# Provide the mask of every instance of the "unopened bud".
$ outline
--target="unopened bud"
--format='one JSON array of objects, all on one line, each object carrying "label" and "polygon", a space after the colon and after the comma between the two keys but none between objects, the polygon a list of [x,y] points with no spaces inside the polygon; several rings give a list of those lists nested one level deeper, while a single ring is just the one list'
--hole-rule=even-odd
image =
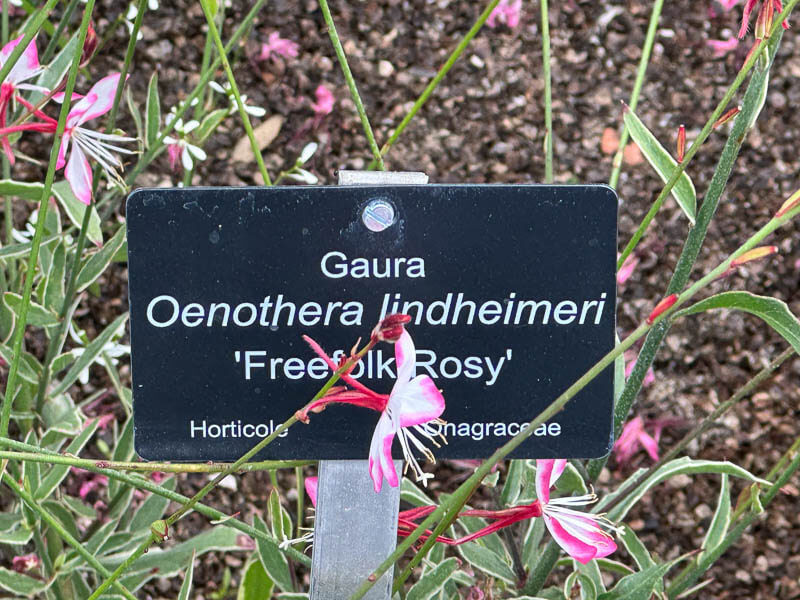
[{"label": "unopened bud", "polygon": [[731,263],[732,268],[737,267],[748,262],[760,259],[778,252],[778,246],[764,246],[752,249],[735,258]]},{"label": "unopened bud", "polygon": [[713,128],[715,129],[719,127],[737,115],[741,110],[739,106],[730,109],[726,112],[714,123]]},{"label": "unopened bud", "polygon": [[404,332],[404,325],[411,321],[410,315],[397,313],[389,315],[380,321],[373,330],[371,334],[372,341],[386,341],[392,343],[397,342]]},{"label": "unopened bud", "polygon": [[774,5],[772,1],[768,0],[764,0],[761,5],[757,18],[754,33],[756,39],[760,40],[767,37],[772,26],[774,11]]},{"label": "unopened bud", "polygon": [[647,324],[650,325],[661,315],[675,304],[678,298],[677,294],[673,293],[660,301],[655,307],[646,320]]},{"label": "unopened bud", "polygon": [[798,206],[800,205],[800,190],[798,190],[785,201],[779,210],[775,215],[775,219],[781,217]]},{"label": "unopened bud", "polygon": [[90,21],[83,47],[79,66],[82,68],[88,64],[92,57],[98,45],[98,38],[95,29]]},{"label": "unopened bud", "polygon": [[677,142],[677,162],[682,163],[685,155],[686,137],[685,131],[685,127],[682,123],[679,127]]}]

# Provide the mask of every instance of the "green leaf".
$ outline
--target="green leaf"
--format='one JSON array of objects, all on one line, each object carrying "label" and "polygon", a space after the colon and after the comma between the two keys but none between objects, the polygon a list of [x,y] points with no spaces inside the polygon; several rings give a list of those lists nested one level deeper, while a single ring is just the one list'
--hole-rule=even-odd
[{"label": "green leaf", "polygon": [[0,588],[19,596],[29,597],[33,597],[43,593],[49,586],[49,582],[40,580],[8,569],[4,567],[0,567]]},{"label": "green leaf", "polygon": [[146,104],[145,119],[146,127],[146,147],[149,148],[155,144],[158,138],[161,124],[161,109],[158,88],[158,71],[154,70],[148,85],[148,92]]},{"label": "green leaf", "polygon": [[178,600],[189,600],[189,596],[191,589],[193,577],[194,565],[196,554],[193,553],[186,570],[181,588],[178,596]]},{"label": "green leaf", "polygon": [[237,600],[264,600],[271,598],[274,584],[267,574],[261,562],[257,559],[251,559],[245,567],[241,583],[237,592]]},{"label": "green leaf", "polygon": [[280,501],[280,497],[276,489],[273,488],[270,494],[268,505],[268,509],[271,528],[274,539],[281,541],[292,537],[292,525],[291,518],[287,511],[283,508]]},{"label": "green leaf", "polygon": [[196,131],[196,138],[198,145],[202,146],[208,138],[217,128],[229,113],[229,109],[217,109],[205,116],[205,117]]},{"label": "green leaf", "polygon": [[[133,419],[129,417],[115,442],[112,458],[114,461],[125,462],[132,460],[134,453],[133,426]],[[114,497],[118,490],[126,485],[116,480],[109,480],[109,496]]]},{"label": "green leaf", "polygon": [[515,575],[508,563],[495,552],[474,542],[468,542],[457,547],[460,554],[469,564],[487,574],[502,580],[510,584],[514,583],[516,579]]},{"label": "green leaf", "polygon": [[91,285],[105,270],[125,240],[126,233],[124,224],[118,228],[114,236],[106,242],[100,250],[95,253],[89,258],[81,269],[77,278],[77,292],[82,291]]},{"label": "green leaf", "polygon": [[574,492],[580,495],[587,494],[589,491],[582,477],[573,464],[568,462],[562,474],[556,482],[556,489],[563,495],[572,495]]},{"label": "green leaf", "polygon": [[87,233],[87,238],[97,246],[101,246],[103,242],[100,219],[98,213],[93,205],[88,207],[75,197],[67,181],[60,181],[53,184],[52,189],[53,193],[66,212],[70,220],[76,227],[80,228],[85,210],[91,211]]},{"label": "green leaf", "polygon": [[752,314],[761,318],[790,344],[796,352],[800,353],[800,322],[791,312],[785,302],[771,297],[762,296],[742,291],[730,291],[721,293],[700,301],[688,308],[678,311],[673,318],[694,314],[708,310],[721,308],[738,309]]},{"label": "green leaf", "polygon": [[126,86],[125,89],[126,102],[130,113],[134,121],[137,133],[136,138],[139,140],[144,140],[145,138],[142,122],[141,113],[137,102],[133,98],[131,90],[131,86]]},{"label": "green leaf", "polygon": [[653,566],[621,579],[613,589],[598,596],[598,600],[650,600],[655,592],[662,586],[664,577],[673,566],[686,557],[679,557],[671,561]]},{"label": "green leaf", "polygon": [[[43,478],[41,483],[33,497],[37,500],[41,500],[47,498],[63,480],[69,472],[69,465],[54,464]],[[85,445],[91,438],[94,434],[97,428],[98,420],[94,418],[65,449],[65,453],[75,456],[77,456]]]},{"label": "green leaf", "polygon": [[57,245],[54,250],[52,264],[47,275],[42,301],[46,308],[56,314],[60,311],[64,302],[65,286],[66,249],[64,243]]},{"label": "green leaf", "polygon": [[[272,581],[283,591],[293,591],[293,583],[288,568],[288,563],[286,558],[275,543],[271,543],[260,537],[256,539],[258,555],[262,565]],[[254,528],[262,532],[269,534],[266,524],[260,517],[254,516]]]},{"label": "green leaf", "polygon": [[527,467],[526,460],[513,459],[508,462],[508,470],[501,494],[501,502],[503,506],[510,506],[516,503],[520,493],[523,479],[524,471]]},{"label": "green leaf", "polygon": [[422,490],[408,478],[404,477],[401,480],[401,501],[407,502],[417,507],[435,504],[433,500],[422,491]]},{"label": "green leaf", "polygon": [[[49,90],[55,90],[65,77],[74,57],[78,41],[78,32],[76,32],[45,68],[36,80],[35,85],[43,87]],[[28,99],[29,102],[35,105],[45,98],[45,94],[35,90],[30,92]]]},{"label": "green leaf", "polygon": [[[624,499],[609,512],[608,517],[613,521],[621,521],[633,505],[646,493],[653,487],[670,478],[680,474],[695,474],[724,473],[753,482],[769,485],[769,482],[757,477],[742,467],[726,461],[695,460],[688,457],[684,457],[667,462],[655,471],[650,477],[626,495]],[[615,497],[615,494],[609,494],[598,504],[596,510],[599,512],[603,510],[605,504]],[[637,477],[641,472],[637,472],[630,477]]]},{"label": "green leaf", "polygon": [[[27,324],[39,327],[47,327],[59,324],[58,315],[41,305],[31,301],[29,307],[27,315]],[[16,319],[19,319],[22,302],[22,296],[11,292],[4,293],[4,301],[7,307],[13,312]]]},{"label": "green leaf", "polygon": [[11,545],[24,545],[28,543],[32,537],[33,530],[21,524],[20,526],[14,529],[5,531],[0,531],[0,543]]},{"label": "green leaf", "polygon": [[100,353],[105,345],[109,343],[114,336],[123,328],[128,317],[127,312],[116,319],[100,334],[90,343],[86,347],[84,351],[76,361],[70,368],[67,373],[51,393],[53,395],[57,395],[65,392],[77,379],[82,371],[89,366]]},{"label": "green leaf", "polygon": [[445,560],[429,571],[410,589],[405,600],[432,600],[436,594],[441,591],[445,584],[453,573],[458,569],[459,565],[458,559],[452,557]]},{"label": "green leaf", "polygon": [[711,552],[722,542],[726,535],[730,524],[731,512],[731,499],[729,483],[729,478],[727,474],[723,474],[721,478],[721,486],[718,504],[702,546],[702,551],[696,560],[699,562],[703,560],[704,556]]},{"label": "green leaf", "polygon": [[652,567],[657,564],[651,556],[645,545],[639,539],[630,527],[622,526],[618,537],[628,552],[634,559],[640,571]]},{"label": "green leaf", "polygon": [[[23,351],[22,358],[19,364],[19,376],[24,380],[30,383],[37,384],[42,368],[39,362],[34,356],[27,352]],[[7,364],[11,363],[13,353],[11,348],[0,343],[0,356]]]},{"label": "green leaf", "polygon": [[[629,107],[625,106],[623,119],[633,139],[649,163],[657,172],[662,180],[666,184],[677,167],[677,163]],[[696,201],[696,192],[693,184],[687,173],[684,171],[672,189],[671,193],[688,218],[691,224],[695,225]]]},{"label": "green leaf", "polygon": [[[0,249],[0,261],[27,256],[30,252],[32,246],[32,242],[25,242],[6,246]],[[58,235],[53,235],[43,239],[41,243],[41,247],[45,247],[62,238]]]},{"label": "green leaf", "polygon": [[81,432],[82,423],[77,409],[73,401],[68,395],[59,393],[51,397],[46,401],[42,411],[42,419],[47,428],[71,435],[77,435]]}]

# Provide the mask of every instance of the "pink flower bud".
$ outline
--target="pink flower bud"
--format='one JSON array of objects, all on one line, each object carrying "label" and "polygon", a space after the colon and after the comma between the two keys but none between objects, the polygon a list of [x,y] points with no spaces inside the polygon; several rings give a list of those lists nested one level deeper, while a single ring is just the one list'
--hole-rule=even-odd
[{"label": "pink flower bud", "polygon": [[781,217],[793,209],[800,205],[800,190],[798,190],[787,200],[783,204],[779,210],[775,215],[775,219]]},{"label": "pink flower bud", "polygon": [[714,123],[713,128],[715,129],[719,127],[737,115],[741,110],[739,106],[730,109],[726,112]]},{"label": "pink flower bud", "polygon": [[660,301],[655,307],[646,320],[647,324],[650,325],[661,315],[674,305],[679,297],[673,293]]},{"label": "pink flower bud", "polygon": [[682,123],[679,127],[677,142],[677,162],[681,164],[685,155],[686,137],[685,131],[685,127]]},{"label": "pink flower bud", "polygon": [[371,339],[375,341],[386,341],[392,343],[397,342],[403,333],[405,324],[409,323],[411,319],[410,315],[402,314],[390,314],[380,321],[373,330],[371,334]]},{"label": "pink flower bud", "polygon": [[42,562],[36,554],[29,554],[22,556],[17,556],[12,559],[12,569],[17,572],[22,573],[38,567]]},{"label": "pink flower bud", "polygon": [[760,259],[778,252],[778,246],[764,246],[749,250],[733,260],[731,263],[732,268],[737,267],[748,262]]},{"label": "pink flower bud", "polygon": [[82,51],[80,62],[80,67],[83,68],[89,63],[98,45],[98,38],[95,29],[90,21],[88,28]]}]

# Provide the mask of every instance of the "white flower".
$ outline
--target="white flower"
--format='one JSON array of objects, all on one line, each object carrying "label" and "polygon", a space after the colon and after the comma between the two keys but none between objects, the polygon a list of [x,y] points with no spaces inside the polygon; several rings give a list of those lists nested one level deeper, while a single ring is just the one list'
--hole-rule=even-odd
[{"label": "white flower", "polygon": [[[226,82],[223,86],[213,81],[208,83],[212,90],[227,96],[230,105],[229,114],[233,114],[237,112],[238,108],[230,83]],[[247,99],[247,95],[240,95],[240,97],[246,113],[252,116],[261,117],[266,114],[266,109],[259,107],[246,104]]]}]

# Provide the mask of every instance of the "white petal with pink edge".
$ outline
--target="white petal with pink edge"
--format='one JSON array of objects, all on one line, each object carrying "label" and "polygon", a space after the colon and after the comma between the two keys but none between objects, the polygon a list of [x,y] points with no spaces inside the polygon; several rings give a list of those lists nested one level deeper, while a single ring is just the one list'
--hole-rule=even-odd
[{"label": "white petal with pink edge", "polygon": [[91,204],[92,190],[92,172],[88,160],[78,145],[74,144],[65,171],[65,175],[75,196],[83,203],[87,205]]},{"label": "white petal with pink edge", "polygon": [[397,373],[395,388],[409,381],[415,376],[416,358],[416,350],[412,339],[408,331],[404,331],[395,345],[395,361]]},{"label": "white petal with pink edge", "polygon": [[432,379],[427,375],[420,375],[402,385],[396,384],[391,394],[389,402],[392,406],[392,411],[401,427],[405,427],[422,424],[435,419],[441,415],[445,407],[444,398]]},{"label": "white petal with pink edge", "polygon": [[73,110],[78,108],[85,109],[78,123],[79,125],[104,114],[111,109],[121,73],[115,73],[105,77],[97,82],[90,90],[86,97],[77,104]]},{"label": "white petal with pink edge", "polygon": [[598,551],[595,547],[584,542],[572,535],[563,527],[559,521],[551,517],[544,515],[546,525],[551,534],[560,547],[566,551],[568,555],[584,565],[594,558],[598,556]]},{"label": "white petal with pink edge", "polygon": [[391,452],[392,443],[395,433],[395,428],[389,415],[385,411],[379,419],[371,441],[369,457],[369,470],[376,492],[380,492],[384,476],[391,487],[397,487],[399,480],[392,461]]},{"label": "white petal with pink edge", "polygon": [[537,468],[535,481],[537,496],[540,502],[545,503],[549,502],[550,494],[550,489],[561,475],[566,467],[567,462],[566,459],[540,459],[536,461]]}]

